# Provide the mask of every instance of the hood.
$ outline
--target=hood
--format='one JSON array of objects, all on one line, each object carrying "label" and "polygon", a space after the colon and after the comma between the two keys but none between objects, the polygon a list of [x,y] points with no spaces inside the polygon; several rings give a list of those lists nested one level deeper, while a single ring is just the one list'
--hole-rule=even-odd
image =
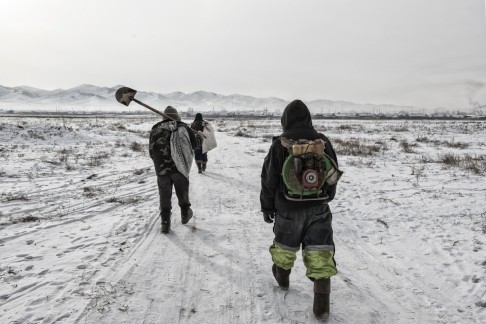
[{"label": "hood", "polygon": [[312,140],[318,137],[317,131],[313,128],[310,111],[306,105],[300,100],[294,100],[287,105],[282,115],[281,120],[283,131],[281,136],[292,139],[305,139]]}]

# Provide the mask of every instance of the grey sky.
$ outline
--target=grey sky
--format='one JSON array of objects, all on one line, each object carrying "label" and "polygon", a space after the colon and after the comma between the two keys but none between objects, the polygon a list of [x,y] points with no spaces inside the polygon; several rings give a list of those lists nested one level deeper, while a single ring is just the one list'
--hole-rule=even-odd
[{"label": "grey sky", "polygon": [[387,103],[428,107],[442,106],[454,108],[471,107],[474,101],[486,105],[486,24],[484,0],[214,0],[179,0],[167,1],[145,0],[89,0],[77,1],[55,0],[16,0],[2,2],[0,9],[0,85],[9,86],[27,85],[44,89],[69,88],[85,83],[101,86],[127,85],[140,90],[166,93],[174,91],[189,92],[203,90],[226,94],[238,93],[260,97],[276,96],[289,100],[296,98],[307,100],[317,99],[346,100],[361,103]]}]

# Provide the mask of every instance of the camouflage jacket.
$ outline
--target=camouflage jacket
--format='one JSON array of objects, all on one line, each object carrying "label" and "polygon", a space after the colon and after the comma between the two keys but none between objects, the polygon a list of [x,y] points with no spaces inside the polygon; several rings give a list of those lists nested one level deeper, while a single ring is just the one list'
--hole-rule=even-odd
[{"label": "camouflage jacket", "polygon": [[[170,127],[168,127],[170,120],[164,120],[154,125],[150,133],[149,144],[149,154],[154,163],[154,165],[157,175],[164,175],[178,172],[178,171],[171,155],[170,140],[171,132]],[[185,127],[189,135],[191,143],[192,149],[198,148],[199,141],[187,124],[179,121],[177,123],[177,127]]]}]

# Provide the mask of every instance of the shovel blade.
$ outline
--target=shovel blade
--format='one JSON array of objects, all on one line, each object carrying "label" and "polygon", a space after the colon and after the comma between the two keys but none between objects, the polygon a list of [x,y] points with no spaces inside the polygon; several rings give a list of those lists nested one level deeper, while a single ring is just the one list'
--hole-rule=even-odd
[{"label": "shovel blade", "polygon": [[116,100],[122,104],[128,106],[133,99],[135,95],[137,92],[136,90],[126,87],[122,87],[118,89],[115,94]]}]

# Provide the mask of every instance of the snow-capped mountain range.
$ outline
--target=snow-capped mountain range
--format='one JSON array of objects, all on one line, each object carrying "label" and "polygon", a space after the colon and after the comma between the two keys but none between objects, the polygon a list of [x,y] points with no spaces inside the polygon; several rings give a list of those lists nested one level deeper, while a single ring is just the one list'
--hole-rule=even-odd
[{"label": "snow-capped mountain range", "polygon": [[[121,108],[119,103],[115,101],[115,91],[123,86],[103,87],[85,84],[69,89],[45,90],[26,86],[8,87],[0,85],[0,109],[11,109],[19,106],[43,109],[51,107],[60,108],[67,107],[78,110],[105,109],[109,110]],[[239,94],[225,95],[204,91],[198,91],[190,93],[175,92],[164,94],[160,93],[139,91],[136,96],[137,99],[155,108],[160,109],[171,105],[183,111],[190,109],[204,111],[266,111],[270,113],[282,111],[289,101],[275,97],[259,98]],[[407,111],[423,111],[423,109],[407,106],[364,104],[358,104],[350,102],[320,99],[305,102],[313,113],[362,112],[373,113]],[[130,108],[141,109],[137,104],[131,103]]]}]

